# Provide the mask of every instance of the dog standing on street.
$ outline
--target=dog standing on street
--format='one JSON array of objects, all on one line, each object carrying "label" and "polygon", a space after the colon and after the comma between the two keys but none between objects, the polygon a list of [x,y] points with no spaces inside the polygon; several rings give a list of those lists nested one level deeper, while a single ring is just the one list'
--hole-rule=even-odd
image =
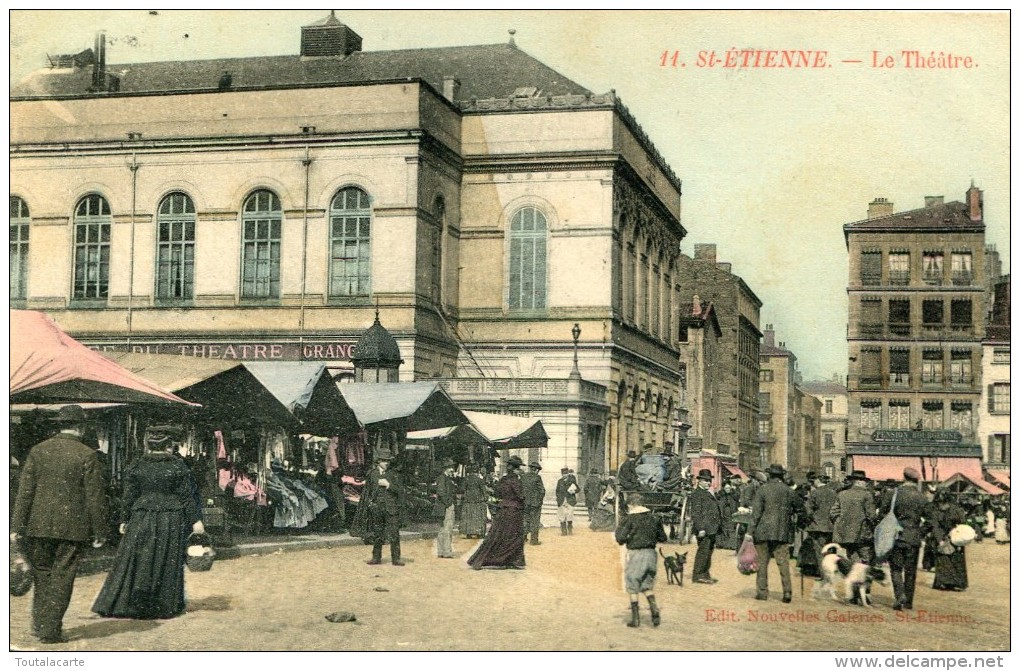
[{"label": "dog standing on street", "polygon": [[663,557],[665,570],[668,584],[675,584],[679,586],[683,586],[683,571],[687,556],[687,552],[682,553],[674,552],[672,556],[667,556],[663,554],[661,548],[658,548],[659,554]]},{"label": "dog standing on street", "polygon": [[846,558],[844,548],[837,543],[830,543],[822,547],[822,558],[820,565],[821,580],[813,590],[815,597],[819,591],[826,590],[834,601],[842,601],[837,594],[837,587],[841,587],[846,601],[858,601],[862,606],[871,607],[869,588],[872,582],[885,583],[885,572],[880,566],[873,566],[860,562],[854,562]]}]

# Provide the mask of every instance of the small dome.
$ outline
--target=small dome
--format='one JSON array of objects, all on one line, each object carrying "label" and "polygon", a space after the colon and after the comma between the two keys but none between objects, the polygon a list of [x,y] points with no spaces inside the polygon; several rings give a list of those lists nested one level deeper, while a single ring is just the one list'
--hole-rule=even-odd
[{"label": "small dome", "polygon": [[395,339],[381,324],[377,313],[374,323],[362,336],[356,344],[351,355],[352,363],[359,368],[367,366],[386,368],[397,368],[402,362],[398,345]]}]

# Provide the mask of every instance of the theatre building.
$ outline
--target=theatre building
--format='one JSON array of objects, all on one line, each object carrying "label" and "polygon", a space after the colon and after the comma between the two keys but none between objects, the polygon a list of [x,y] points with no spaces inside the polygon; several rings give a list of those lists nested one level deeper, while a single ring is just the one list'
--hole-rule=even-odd
[{"label": "theatre building", "polygon": [[394,51],[363,50],[362,37],[331,14],[293,37],[298,55],[121,64],[108,63],[102,37],[85,52],[59,57],[11,88],[11,305],[48,312],[74,337],[96,348],[251,361],[324,361],[337,378],[352,377],[351,348],[376,317],[399,343],[401,381],[438,379],[464,407],[538,416],[551,412],[549,460],[576,468],[613,467],[629,447],[666,440],[678,395],[677,307],[681,220],[680,182],[615,93],[594,93],[533,58],[513,43]]}]

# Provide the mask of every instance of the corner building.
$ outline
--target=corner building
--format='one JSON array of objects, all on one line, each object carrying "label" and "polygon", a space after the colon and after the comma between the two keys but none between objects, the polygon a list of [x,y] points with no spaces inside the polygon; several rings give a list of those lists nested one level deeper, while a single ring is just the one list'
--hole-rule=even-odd
[{"label": "corner building", "polygon": [[[352,378],[351,349],[377,310],[401,350],[400,380],[445,379],[448,390],[465,407],[540,416],[547,410],[557,413],[547,458],[574,467],[614,467],[630,447],[667,438],[678,397],[677,305],[682,227],[680,182],[614,93],[595,94],[526,54],[513,43],[380,52],[362,51],[362,38],[333,15],[302,29],[300,55],[108,65],[101,37],[93,50],[58,58],[11,89],[11,302],[15,306],[47,311],[75,337],[97,348],[251,360],[316,360],[326,362],[338,378]],[[576,347],[581,383],[567,385]],[[581,330],[576,346],[571,332],[575,322]]]}]

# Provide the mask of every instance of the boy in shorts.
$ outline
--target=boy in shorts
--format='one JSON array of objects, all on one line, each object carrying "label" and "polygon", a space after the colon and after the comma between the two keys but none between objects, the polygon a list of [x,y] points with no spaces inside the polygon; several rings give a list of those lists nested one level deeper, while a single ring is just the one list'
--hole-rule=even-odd
[{"label": "boy in shorts", "polygon": [[658,543],[667,542],[667,537],[662,525],[656,516],[647,508],[642,505],[641,494],[633,493],[628,498],[627,514],[621,521],[615,532],[615,538],[618,544],[627,546],[626,564],[624,572],[625,588],[629,596],[631,609],[631,620],[626,626],[638,627],[640,623],[639,608],[639,594],[645,594],[650,609],[653,626],[660,626],[660,612],[657,606],[653,592],[658,560],[656,549]]}]

